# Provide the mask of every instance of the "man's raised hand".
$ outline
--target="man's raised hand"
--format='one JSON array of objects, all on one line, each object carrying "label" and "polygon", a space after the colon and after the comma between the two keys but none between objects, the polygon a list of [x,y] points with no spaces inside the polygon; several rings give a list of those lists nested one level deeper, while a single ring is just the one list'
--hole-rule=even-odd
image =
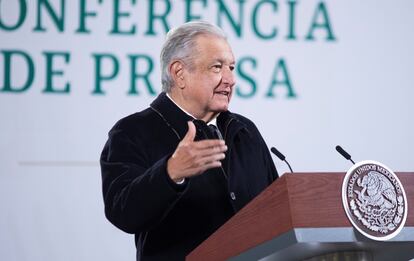
[{"label": "man's raised hand", "polygon": [[185,136],[178,145],[172,156],[168,161],[167,166],[167,171],[171,179],[177,182],[187,177],[198,175],[209,169],[222,166],[220,160],[224,159],[227,148],[223,140],[216,139],[214,140],[210,139],[208,140],[194,141],[196,133],[196,128],[193,122],[189,120],[188,125],[188,130]]}]

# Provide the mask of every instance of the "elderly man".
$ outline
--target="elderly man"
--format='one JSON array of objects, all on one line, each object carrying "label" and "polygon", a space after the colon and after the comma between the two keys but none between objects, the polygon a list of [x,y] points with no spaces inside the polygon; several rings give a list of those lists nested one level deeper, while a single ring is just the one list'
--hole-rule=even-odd
[{"label": "elderly man", "polygon": [[112,223],[123,231],[134,234],[137,251],[137,260],[183,260],[191,251],[277,178],[277,173],[266,144],[254,124],[245,117],[229,112],[228,108],[235,83],[234,71],[235,61],[232,51],[223,32],[218,28],[206,22],[189,22],[169,32],[161,53],[162,81],[163,91],[146,110],[133,114],[117,122],[109,133],[109,138],[102,152],[101,161],[105,214]]}]

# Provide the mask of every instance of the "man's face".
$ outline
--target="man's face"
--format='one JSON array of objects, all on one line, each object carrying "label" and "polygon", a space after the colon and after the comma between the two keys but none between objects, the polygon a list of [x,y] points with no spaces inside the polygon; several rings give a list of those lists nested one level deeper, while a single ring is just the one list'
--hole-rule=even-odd
[{"label": "man's face", "polygon": [[183,90],[183,97],[189,111],[196,117],[200,119],[208,119],[213,115],[228,110],[229,104],[235,83],[235,79],[233,71],[235,62],[232,51],[226,40],[213,36],[208,36],[202,35],[196,38],[196,44],[195,52],[192,69],[187,66],[184,70],[185,87]]}]

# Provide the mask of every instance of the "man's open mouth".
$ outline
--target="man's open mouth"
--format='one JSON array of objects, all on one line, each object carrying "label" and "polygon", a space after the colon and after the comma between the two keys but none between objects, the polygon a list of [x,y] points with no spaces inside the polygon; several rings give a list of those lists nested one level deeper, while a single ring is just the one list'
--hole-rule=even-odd
[{"label": "man's open mouth", "polygon": [[215,92],[215,94],[223,95],[228,97],[229,96],[229,92],[227,91],[217,91],[219,92]]}]

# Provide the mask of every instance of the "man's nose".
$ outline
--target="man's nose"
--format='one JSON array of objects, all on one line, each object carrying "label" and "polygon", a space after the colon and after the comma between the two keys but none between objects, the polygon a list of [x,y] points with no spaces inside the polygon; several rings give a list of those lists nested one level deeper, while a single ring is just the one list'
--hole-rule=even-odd
[{"label": "man's nose", "polygon": [[235,83],[235,78],[234,71],[229,68],[231,67],[225,66],[225,69],[223,70],[222,79],[223,83],[227,84],[231,86],[233,86]]}]

